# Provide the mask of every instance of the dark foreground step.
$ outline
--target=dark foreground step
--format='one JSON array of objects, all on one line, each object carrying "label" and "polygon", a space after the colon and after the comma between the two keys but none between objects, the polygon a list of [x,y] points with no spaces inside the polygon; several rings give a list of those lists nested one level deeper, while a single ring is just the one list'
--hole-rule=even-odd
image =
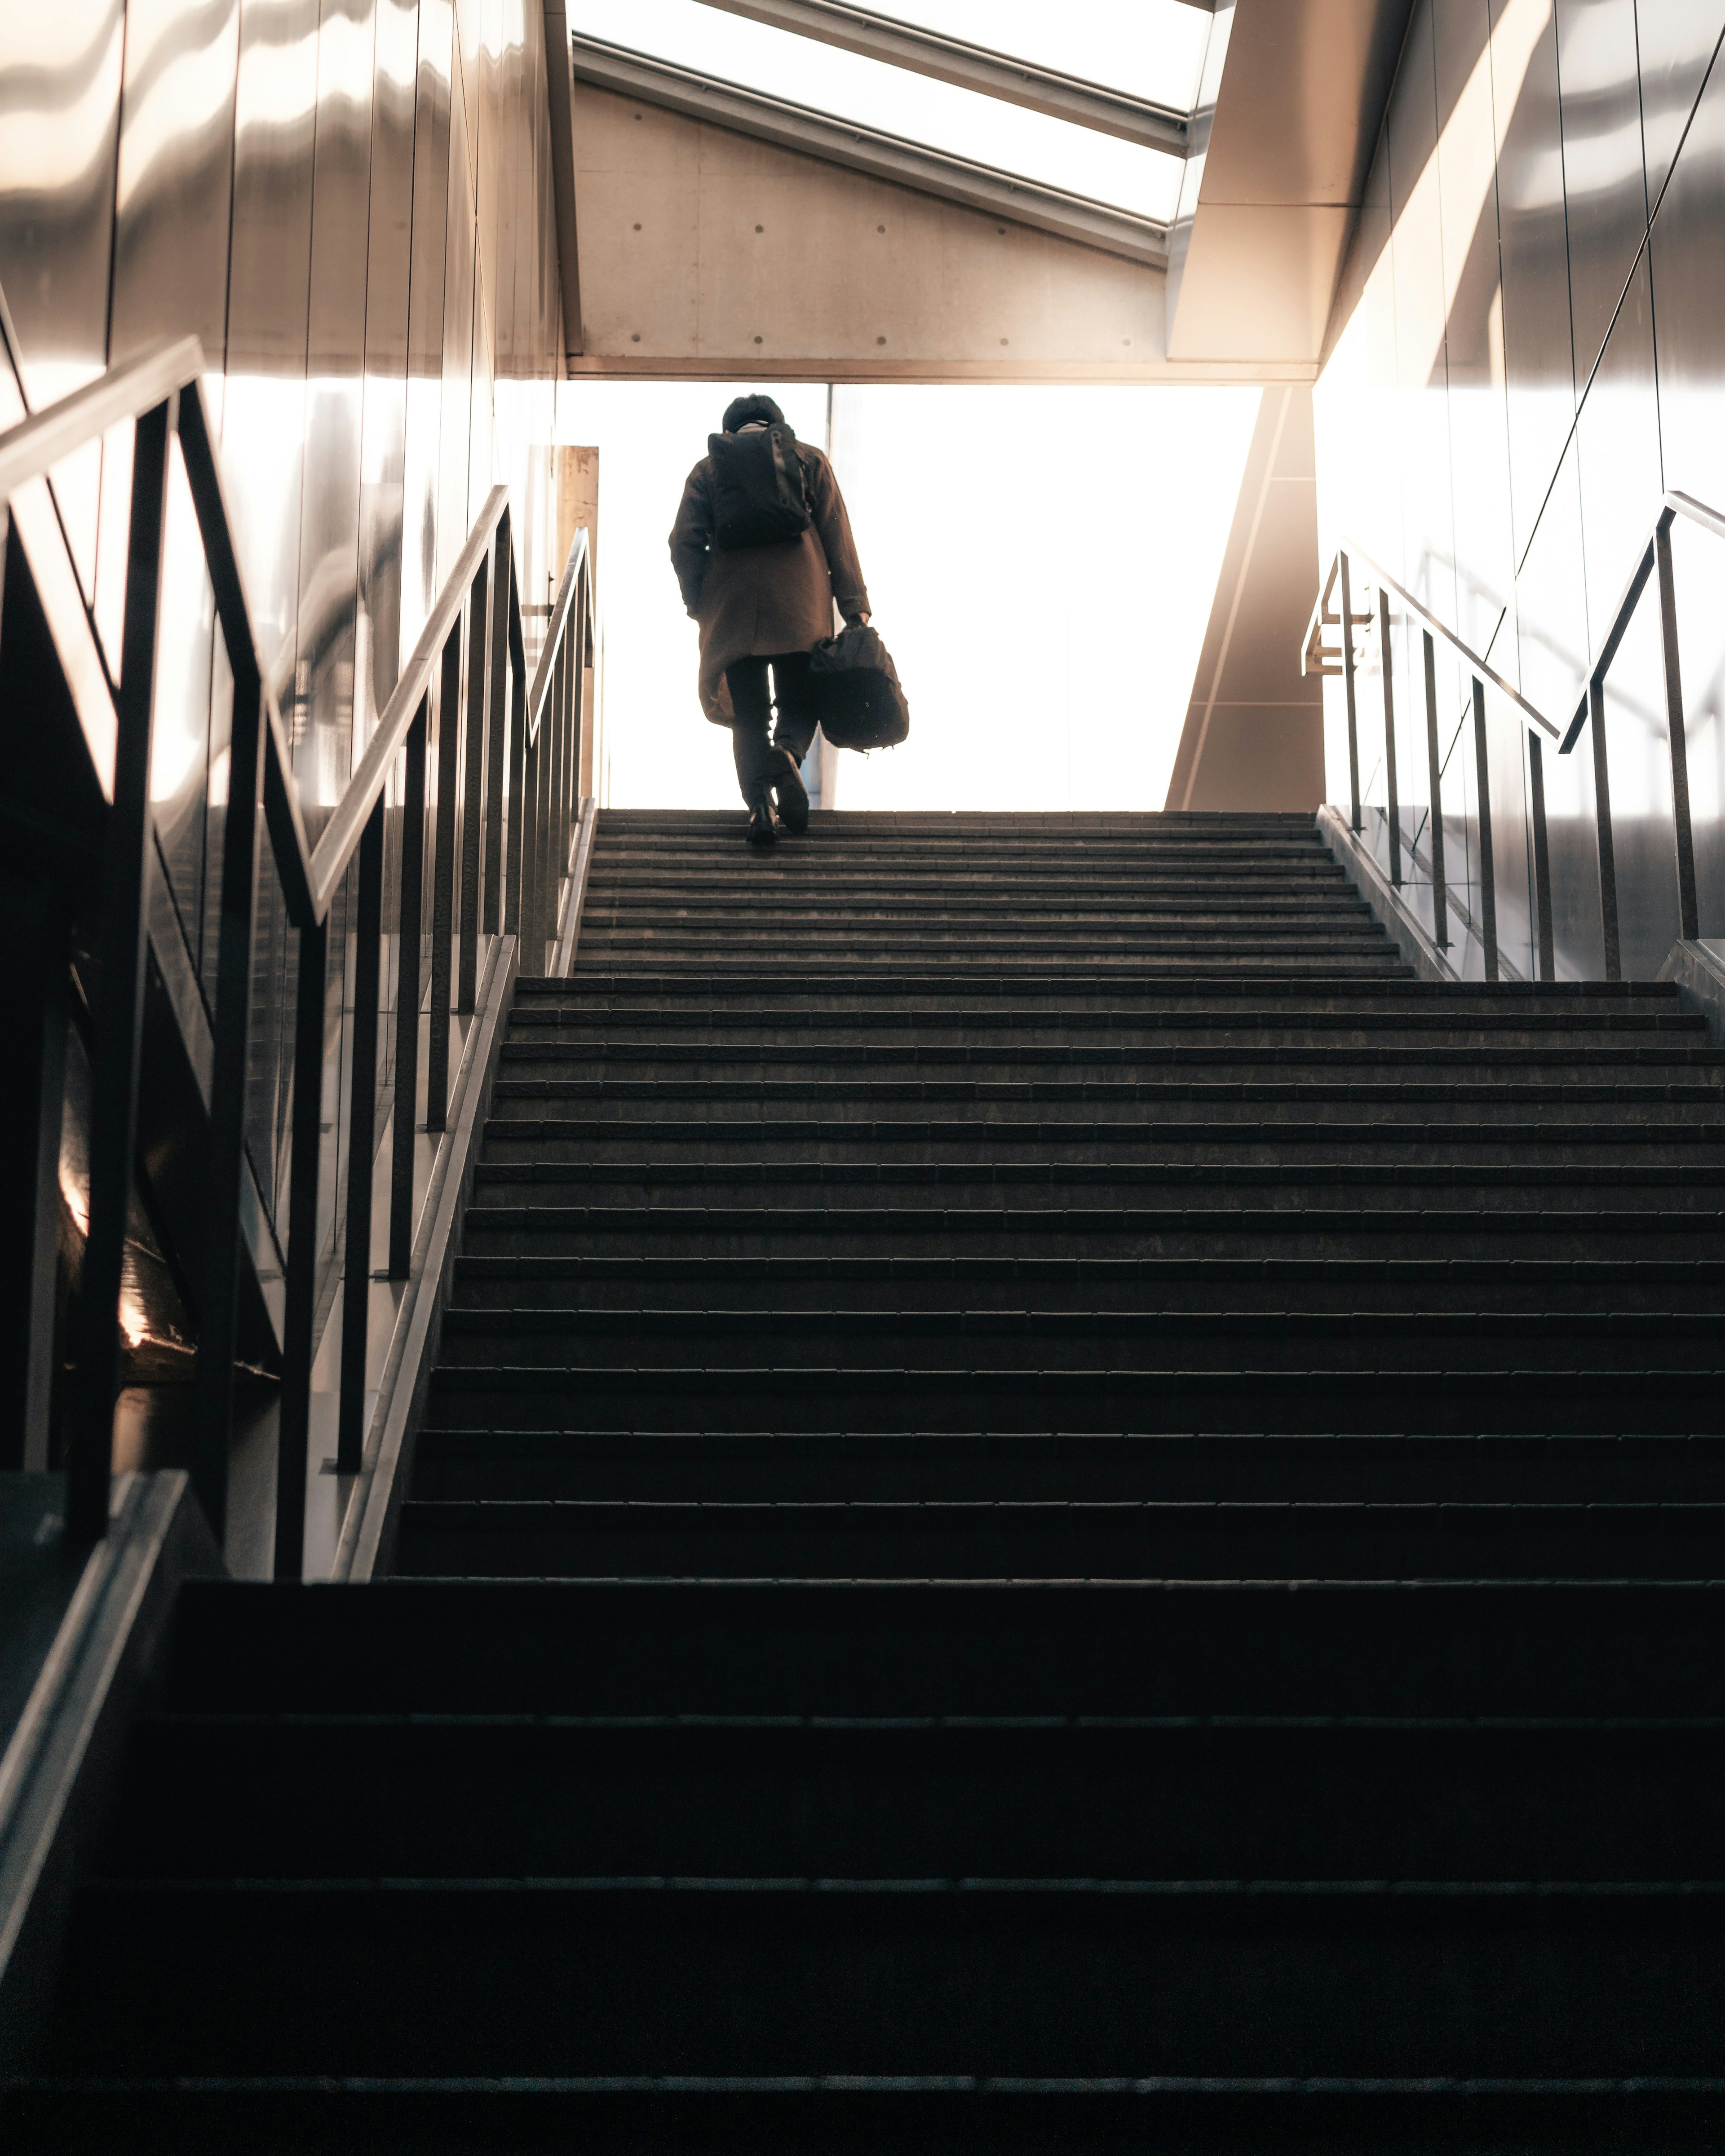
[{"label": "dark foreground step", "polygon": [[1151,1429],[1322,1432],[1422,1429],[1436,1435],[1474,1435],[1485,1420],[1496,1430],[1527,1434],[1660,1435],[1716,1427],[1725,1371],[1671,1364],[1633,1370],[1604,1365],[1532,1368],[1158,1368],[1092,1371],[986,1368],[762,1367],[715,1362],[682,1367],[494,1365],[439,1368],[428,1402],[430,1426],[793,1431],[818,1435],[919,1428],[926,1431],[1111,1432]]},{"label": "dark foreground step", "polygon": [[287,2078],[40,2083],[0,2099],[0,2123],[14,2148],[108,2156],[115,2150],[275,2156],[349,2148],[398,2156],[424,2151],[604,2150],[610,2156],[1076,2156],[1153,2149],[1166,2156],[1285,2156],[1292,2150],[1350,2156],[1462,2150],[1476,2156],[1625,2156],[1625,2152],[1712,2152],[1725,2139],[1725,2085],[1704,2076],[1668,2081],[1513,2077],[1481,2081],[1152,2076],[1137,2080],[890,2076],[877,2077],[560,2077]]},{"label": "dark foreground step", "polygon": [[1665,1584],[1070,1584],[847,1585],[397,1582],[362,1589],[192,1582],[180,1593],[166,1704],[199,1712],[855,1716],[1604,1716],[1689,1719],[1725,1716],[1725,1586]]},{"label": "dark foreground step", "polygon": [[95,2073],[1146,2076],[1680,2076],[1725,2074],[1725,1887],[1705,1881],[1652,1887],[1051,1881],[1047,1881],[649,1879],[98,1884],[80,1897],[53,2065]]},{"label": "dark foreground step", "polygon": [[[1631,1722],[921,1721],[495,1717],[156,1717],[134,1738],[113,1871],[159,1878],[579,1876],[910,1878],[1091,1878],[1669,1881],[1713,1876],[1725,1845],[1725,1730],[1721,1725]],[[315,1789],[341,1794],[334,1803],[307,1803]]]},{"label": "dark foreground step", "polygon": [[480,1429],[425,1430],[416,1451],[413,1492],[420,1500],[562,1498],[831,1502],[853,1500],[1214,1500],[1486,1502],[1725,1500],[1725,1439],[1681,1436],[1608,1437],[1245,1433],[1100,1434],[885,1432],[834,1437],[819,1443],[781,1433]]},{"label": "dark foreground step", "polygon": [[402,1507],[397,1569],[418,1575],[959,1579],[965,1578],[1227,1579],[1725,1578],[1725,1507],[1702,1504],[1327,1504],[1070,1502],[751,1503],[409,1499]]}]

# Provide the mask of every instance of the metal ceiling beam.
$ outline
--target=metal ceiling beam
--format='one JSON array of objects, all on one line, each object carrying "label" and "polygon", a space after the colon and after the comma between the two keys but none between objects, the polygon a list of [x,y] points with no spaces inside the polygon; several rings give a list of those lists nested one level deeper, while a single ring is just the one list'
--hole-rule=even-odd
[{"label": "metal ceiling beam", "polygon": [[1145,264],[1166,266],[1168,231],[1164,224],[1096,201],[945,153],[577,34],[570,39],[573,74],[578,80],[828,162]]},{"label": "metal ceiling beam", "polygon": [[840,0],[703,0],[703,4],[1005,101],[1184,159],[1189,136],[1187,116],[1180,111],[1009,57],[992,49],[906,24]]},{"label": "metal ceiling beam", "polygon": [[579,271],[572,116],[572,80],[568,58],[568,35],[565,0],[542,0],[547,69],[547,87],[553,200],[559,264],[566,358],[584,352]]}]

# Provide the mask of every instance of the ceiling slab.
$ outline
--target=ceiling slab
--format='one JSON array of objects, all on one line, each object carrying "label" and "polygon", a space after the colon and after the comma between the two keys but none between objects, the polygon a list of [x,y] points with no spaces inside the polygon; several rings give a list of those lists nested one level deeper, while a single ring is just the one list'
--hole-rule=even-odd
[{"label": "ceiling slab", "polygon": [[1168,258],[1168,228],[1153,220],[793,105],[578,35],[571,40],[572,64],[577,80],[891,182],[1140,263],[1164,266]]}]

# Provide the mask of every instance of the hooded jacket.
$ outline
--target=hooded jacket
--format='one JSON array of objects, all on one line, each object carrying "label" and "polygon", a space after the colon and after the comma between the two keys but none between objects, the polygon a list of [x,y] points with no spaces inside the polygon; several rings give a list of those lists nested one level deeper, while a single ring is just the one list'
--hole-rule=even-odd
[{"label": "hooded jacket", "polygon": [[833,605],[848,619],[871,610],[845,508],[830,462],[821,451],[798,442],[813,524],[795,539],[728,552],[712,547],[716,475],[711,457],[702,458],[688,475],[670,542],[671,559],[687,610],[700,625],[699,696],[703,712],[713,723],[729,726],[735,719],[725,678],[726,668],[740,659],[810,649],[834,634]]}]

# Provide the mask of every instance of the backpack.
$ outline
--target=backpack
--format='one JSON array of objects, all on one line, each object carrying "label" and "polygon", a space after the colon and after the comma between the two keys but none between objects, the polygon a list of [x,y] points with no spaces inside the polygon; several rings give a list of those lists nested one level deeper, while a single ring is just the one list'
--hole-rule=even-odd
[{"label": "backpack", "polygon": [[879,634],[870,626],[851,627],[816,645],[810,654],[810,691],[822,732],[835,747],[862,751],[895,746],[906,739],[909,729],[908,705],[893,661]]},{"label": "backpack", "polygon": [[727,552],[784,542],[796,537],[811,525],[803,465],[793,430],[787,425],[778,424],[736,434],[718,434],[709,437],[708,449],[716,472],[714,546]]}]

